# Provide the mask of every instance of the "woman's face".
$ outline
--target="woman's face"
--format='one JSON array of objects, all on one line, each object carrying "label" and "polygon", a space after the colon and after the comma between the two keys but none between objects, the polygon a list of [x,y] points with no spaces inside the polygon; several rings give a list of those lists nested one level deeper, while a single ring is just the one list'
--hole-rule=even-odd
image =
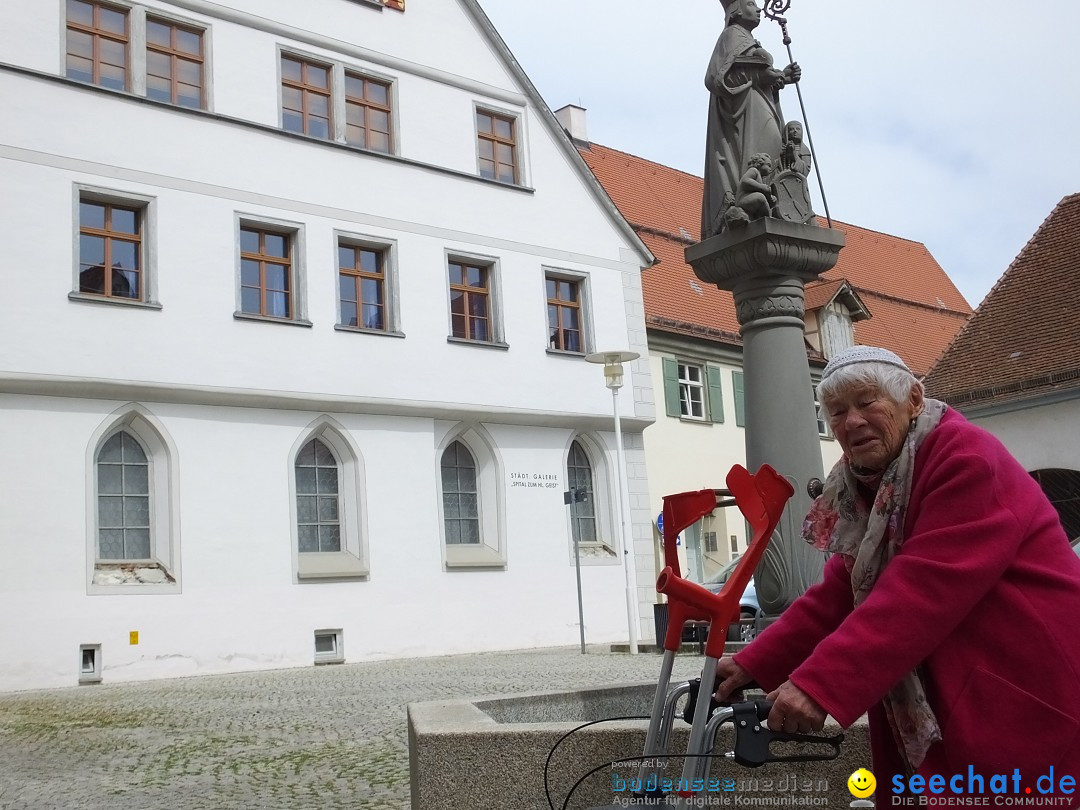
[{"label": "woman's face", "polygon": [[908,431],[911,420],[922,410],[923,400],[919,387],[913,389],[909,399],[899,404],[891,400],[888,395],[872,387],[860,386],[843,392],[824,403],[829,416],[830,428],[851,463],[872,470],[884,470],[899,454]]}]

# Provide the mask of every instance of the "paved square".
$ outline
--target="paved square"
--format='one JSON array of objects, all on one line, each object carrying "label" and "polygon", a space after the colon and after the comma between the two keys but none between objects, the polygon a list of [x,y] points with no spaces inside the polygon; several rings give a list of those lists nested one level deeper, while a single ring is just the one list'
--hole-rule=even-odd
[{"label": "paved square", "polygon": [[[0,696],[0,810],[307,810],[408,810],[410,794],[405,704],[418,701],[652,681],[659,676],[660,656],[612,654],[597,646],[584,655],[575,647],[351,664],[7,694]],[[679,656],[673,677],[684,679],[699,675],[702,657]]]}]

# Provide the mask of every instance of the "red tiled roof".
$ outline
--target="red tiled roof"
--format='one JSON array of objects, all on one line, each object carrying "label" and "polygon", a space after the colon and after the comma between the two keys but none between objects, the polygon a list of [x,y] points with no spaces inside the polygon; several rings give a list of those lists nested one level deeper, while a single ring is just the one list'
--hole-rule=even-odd
[{"label": "red tiled roof", "polygon": [[929,394],[958,405],[983,404],[1024,398],[1080,385],[1080,340],[1074,318],[1080,307],[1080,193],[1061,200],[991,290],[968,325],[958,334],[925,380]]},{"label": "red tiled roof", "polygon": [[[620,211],[660,262],[643,273],[644,302],[648,326],[663,329],[665,324],[684,324],[684,328],[669,331],[733,335],[731,342],[738,344],[738,326],[731,294],[700,282],[683,259],[683,248],[699,240],[703,181],[698,177],[594,143],[578,149]],[[829,281],[848,280],[874,316],[855,324],[856,342],[887,347],[901,356],[917,374],[925,374],[973,310],[923,244],[834,221],[847,239],[836,266],[822,277]]]},{"label": "red tiled roof", "polygon": [[821,308],[830,303],[844,283],[844,279],[816,281],[805,284],[805,307],[807,311]]}]

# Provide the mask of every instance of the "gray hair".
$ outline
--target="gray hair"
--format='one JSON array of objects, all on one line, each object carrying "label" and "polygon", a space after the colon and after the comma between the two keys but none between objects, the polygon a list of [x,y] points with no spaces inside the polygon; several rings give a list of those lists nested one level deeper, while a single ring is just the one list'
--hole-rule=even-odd
[{"label": "gray hair", "polygon": [[883,393],[895,403],[905,402],[916,388],[923,393],[923,384],[910,371],[890,363],[869,361],[854,363],[836,368],[823,379],[817,388],[819,400],[828,411],[828,401],[834,400],[847,391],[857,388],[868,387]]}]

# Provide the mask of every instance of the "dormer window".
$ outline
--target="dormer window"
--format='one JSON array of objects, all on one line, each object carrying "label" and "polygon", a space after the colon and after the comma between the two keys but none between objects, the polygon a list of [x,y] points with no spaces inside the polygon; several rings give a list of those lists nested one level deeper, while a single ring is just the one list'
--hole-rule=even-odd
[{"label": "dormer window", "polygon": [[845,349],[855,345],[854,323],[872,316],[853,287],[844,279],[807,283],[805,294],[805,337],[812,347],[828,358]]}]

